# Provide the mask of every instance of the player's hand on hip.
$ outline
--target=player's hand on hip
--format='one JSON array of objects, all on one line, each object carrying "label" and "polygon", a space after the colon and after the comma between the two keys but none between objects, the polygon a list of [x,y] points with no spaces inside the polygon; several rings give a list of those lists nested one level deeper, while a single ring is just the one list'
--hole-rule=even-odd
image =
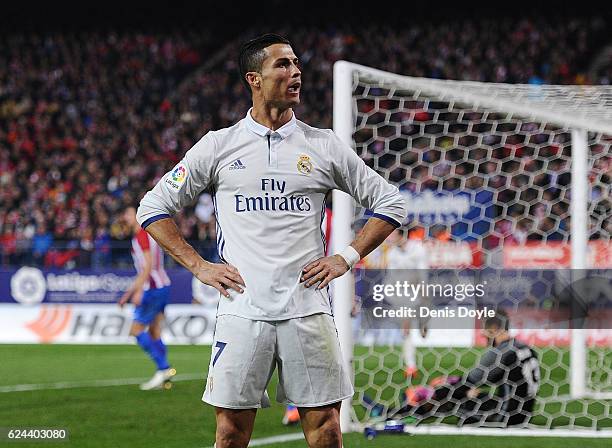
[{"label": "player's hand on hip", "polygon": [[316,289],[323,289],[334,279],[341,276],[346,273],[350,268],[343,257],[339,255],[334,255],[327,257],[323,257],[312,262],[305,266],[302,273],[301,281],[305,283],[305,287],[309,287],[317,283],[319,283]]},{"label": "player's hand on hip", "polygon": [[217,289],[221,294],[229,299],[230,295],[227,289],[232,289],[240,293],[244,292],[245,283],[236,267],[227,264],[219,263],[208,263],[207,265],[195,273],[196,277],[202,282]]}]

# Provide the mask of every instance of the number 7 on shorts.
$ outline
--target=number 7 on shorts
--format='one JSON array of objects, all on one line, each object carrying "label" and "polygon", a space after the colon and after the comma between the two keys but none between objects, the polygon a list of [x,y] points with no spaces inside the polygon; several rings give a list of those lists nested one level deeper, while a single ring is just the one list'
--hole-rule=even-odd
[{"label": "number 7 on shorts", "polygon": [[214,356],[212,365],[214,366],[227,344],[227,343],[219,341],[217,341],[214,347],[218,349]]}]

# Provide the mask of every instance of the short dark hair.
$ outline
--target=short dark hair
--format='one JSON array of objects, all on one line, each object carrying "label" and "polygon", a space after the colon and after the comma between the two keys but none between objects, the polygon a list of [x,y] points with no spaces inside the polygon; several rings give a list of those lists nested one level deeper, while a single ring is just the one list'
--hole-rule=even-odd
[{"label": "short dark hair", "polygon": [[510,322],[507,312],[502,309],[497,309],[493,317],[489,317],[485,320],[484,324],[484,328],[488,329],[493,327],[507,331],[509,330]]},{"label": "short dark hair", "polygon": [[275,44],[284,44],[291,45],[289,40],[277,34],[268,33],[245,42],[240,48],[238,66],[240,79],[250,92],[250,87],[245,76],[247,72],[260,72],[265,58],[265,54],[264,49],[269,46]]}]

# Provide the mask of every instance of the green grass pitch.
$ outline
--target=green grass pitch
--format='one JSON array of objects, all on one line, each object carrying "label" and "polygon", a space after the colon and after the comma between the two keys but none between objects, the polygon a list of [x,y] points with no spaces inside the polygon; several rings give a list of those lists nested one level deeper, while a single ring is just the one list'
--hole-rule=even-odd
[{"label": "green grass pitch", "polygon": [[[200,379],[177,382],[171,390],[143,392],[135,385],[88,387],[11,392],[0,392],[0,428],[42,427],[67,428],[71,439],[62,443],[43,442],[0,442],[2,446],[28,447],[101,448],[113,447],[150,448],[202,448],[212,446],[214,439],[214,413],[211,407],[201,402],[205,375],[210,355],[210,346],[170,346],[169,359],[180,374],[200,375]],[[153,372],[153,365],[136,345],[115,345],[95,346],[73,345],[0,345],[0,389],[19,384],[36,384],[149,377]],[[402,436],[382,435],[369,442],[360,434],[350,434],[345,437],[344,447],[417,447],[421,448],[447,446],[455,448],[502,447],[610,447],[610,439],[577,439],[446,436]],[[280,422],[284,409],[273,401],[273,407],[258,412],[253,439],[299,432],[299,427],[285,428]],[[306,447],[304,440],[266,446],[273,447]],[[276,379],[268,390],[274,398]]]}]

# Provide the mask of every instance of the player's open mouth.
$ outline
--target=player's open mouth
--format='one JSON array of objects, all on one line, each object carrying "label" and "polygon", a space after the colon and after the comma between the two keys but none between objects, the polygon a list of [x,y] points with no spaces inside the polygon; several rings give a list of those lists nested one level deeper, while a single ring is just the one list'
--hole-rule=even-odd
[{"label": "player's open mouth", "polygon": [[299,93],[301,84],[300,83],[296,83],[294,84],[289,86],[288,88],[288,92],[294,94],[295,94]]}]

